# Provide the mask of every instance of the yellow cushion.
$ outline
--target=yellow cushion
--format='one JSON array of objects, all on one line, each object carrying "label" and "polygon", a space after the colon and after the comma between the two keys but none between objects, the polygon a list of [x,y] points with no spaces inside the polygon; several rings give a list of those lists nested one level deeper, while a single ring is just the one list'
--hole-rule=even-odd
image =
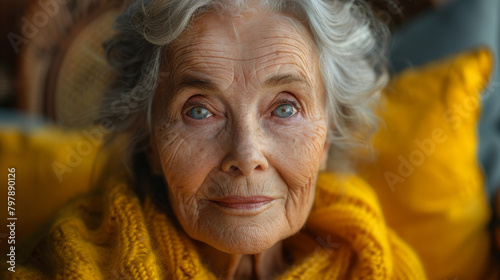
[{"label": "yellow cushion", "polygon": [[385,216],[389,225],[416,250],[422,260],[430,279],[484,279],[490,259],[490,243],[487,228],[491,213],[485,195],[483,178],[477,159],[477,140],[476,129],[481,105],[480,94],[487,83],[492,69],[492,57],[488,50],[480,49],[419,68],[405,71],[393,80],[383,94],[384,102],[379,114],[382,120],[380,130],[374,138],[374,147],[377,154],[376,161],[363,168],[362,175],[374,188],[379,196]]},{"label": "yellow cushion", "polygon": [[[77,195],[90,191],[103,170],[103,164],[107,162],[108,154],[117,151],[101,149],[103,136],[105,131],[102,127],[95,127],[69,131],[51,126],[45,126],[29,131],[24,131],[17,128],[3,127],[0,132],[0,169],[4,171],[6,181],[2,190],[3,195],[7,197],[7,168],[15,168],[15,217],[17,217],[16,226],[16,244],[20,243],[29,236],[34,234],[35,230],[50,218],[70,199]],[[0,242],[0,248],[4,253],[10,245],[5,242]],[[7,217],[7,211],[0,211],[0,218],[5,221]]]}]

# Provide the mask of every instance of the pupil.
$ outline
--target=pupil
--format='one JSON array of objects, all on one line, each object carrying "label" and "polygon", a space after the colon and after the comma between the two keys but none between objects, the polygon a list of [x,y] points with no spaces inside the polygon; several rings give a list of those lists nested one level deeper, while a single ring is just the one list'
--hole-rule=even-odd
[{"label": "pupil", "polygon": [[289,105],[285,104],[283,105],[281,105],[277,108],[275,110],[276,115],[282,118],[285,118],[291,116],[293,112],[293,108]]},{"label": "pupil", "polygon": [[191,109],[189,115],[194,118],[197,119],[202,119],[206,118],[209,114],[209,113],[206,108],[200,107],[195,107]]}]

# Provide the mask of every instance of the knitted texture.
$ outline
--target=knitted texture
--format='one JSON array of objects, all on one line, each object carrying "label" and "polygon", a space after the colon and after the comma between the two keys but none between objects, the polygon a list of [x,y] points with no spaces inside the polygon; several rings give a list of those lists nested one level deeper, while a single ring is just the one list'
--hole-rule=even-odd
[{"label": "knitted texture", "polygon": [[[30,258],[21,266],[16,266],[16,273],[8,272],[6,276],[10,279],[218,279],[203,264],[192,241],[176,224],[171,218],[147,198],[143,205],[126,184],[115,181],[107,183],[109,187],[101,194],[82,198],[66,208],[59,216],[42,242],[37,244]],[[315,203],[304,230],[285,241],[285,251],[293,255],[294,262],[279,279],[427,279],[415,254],[385,224],[376,196],[369,186],[357,177],[327,174],[321,174],[318,179]]]}]

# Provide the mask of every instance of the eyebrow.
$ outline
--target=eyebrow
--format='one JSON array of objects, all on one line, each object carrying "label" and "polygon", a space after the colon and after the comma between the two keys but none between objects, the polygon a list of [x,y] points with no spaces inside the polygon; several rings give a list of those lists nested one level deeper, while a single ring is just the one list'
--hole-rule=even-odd
[{"label": "eyebrow", "polygon": [[[178,92],[185,88],[194,88],[204,90],[214,91],[218,88],[212,81],[198,77],[189,75],[183,77],[176,87],[174,92]],[[284,74],[280,75],[276,75],[269,78],[263,84],[268,87],[274,87],[281,86],[293,83],[297,83],[305,85],[308,88],[312,88],[310,83],[303,75],[291,74]]]},{"label": "eyebrow", "polygon": [[264,84],[267,86],[272,87],[280,86],[292,83],[299,83],[304,85],[308,87],[308,88],[312,88],[311,84],[310,83],[303,75],[289,74],[285,74],[281,75],[277,75],[273,76],[266,80]]},{"label": "eyebrow", "polygon": [[212,81],[205,79],[193,76],[187,75],[189,76],[184,76],[181,80],[177,85],[175,91],[177,92],[185,88],[193,88],[206,90],[210,90],[212,91],[216,89],[215,85]]}]

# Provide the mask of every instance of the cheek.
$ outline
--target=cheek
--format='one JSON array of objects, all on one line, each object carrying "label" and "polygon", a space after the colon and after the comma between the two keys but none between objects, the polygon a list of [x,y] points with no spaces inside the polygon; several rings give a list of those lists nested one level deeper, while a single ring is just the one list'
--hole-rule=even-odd
[{"label": "cheek", "polygon": [[213,168],[217,166],[217,159],[219,156],[217,141],[207,141],[207,138],[203,137],[203,132],[197,131],[195,132],[185,128],[181,123],[170,125],[160,125],[155,136],[158,149],[159,157],[164,176],[170,190],[169,191],[185,196],[193,195],[202,184],[207,175]]},{"label": "cheek", "polygon": [[276,131],[272,158],[273,164],[285,181],[288,186],[288,194],[286,202],[284,206],[287,219],[290,223],[290,227],[295,231],[299,230],[305,222],[309,213],[314,200],[315,186],[318,173],[325,145],[326,135],[326,126],[323,121],[315,123],[310,123],[298,129],[285,129]]},{"label": "cheek", "polygon": [[320,166],[326,139],[326,124],[322,121],[309,122],[299,127],[293,128],[285,128],[276,131],[274,137],[271,159],[275,167],[282,175],[289,186],[297,188],[302,188],[311,185],[311,180],[316,177]]}]

